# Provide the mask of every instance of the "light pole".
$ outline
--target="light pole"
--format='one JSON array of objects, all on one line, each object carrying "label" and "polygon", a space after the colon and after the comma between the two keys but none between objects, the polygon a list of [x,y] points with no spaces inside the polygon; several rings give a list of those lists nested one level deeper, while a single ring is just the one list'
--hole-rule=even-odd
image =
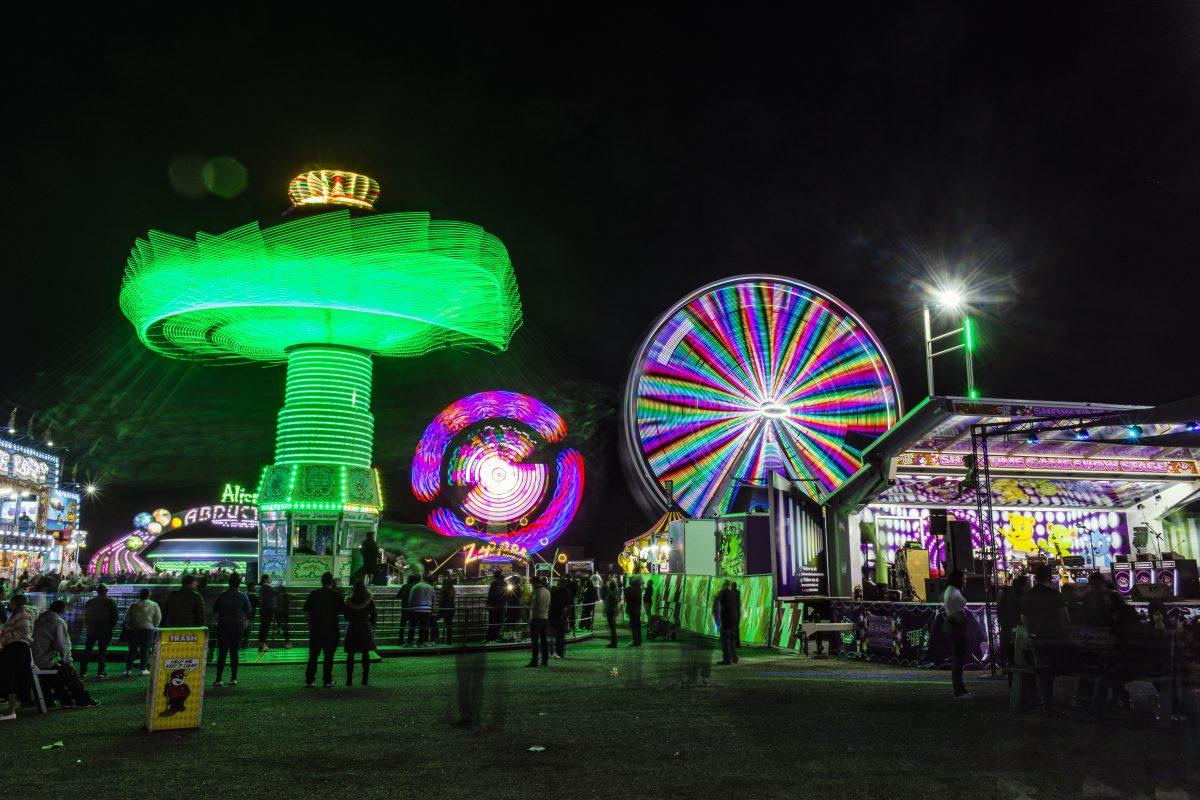
[{"label": "light pole", "polygon": [[[926,300],[923,305],[924,339],[928,392],[930,397],[935,395],[933,361],[936,357],[949,354],[960,350],[964,352],[968,394],[969,398],[974,399],[978,397],[974,379],[973,356],[975,341],[973,321],[963,310],[961,327],[933,336],[930,302]],[[960,291],[952,290],[939,290],[933,293],[936,304],[944,311],[954,313],[963,308],[964,297]],[[959,343],[937,351],[933,350],[935,343],[959,335],[963,336]]]}]

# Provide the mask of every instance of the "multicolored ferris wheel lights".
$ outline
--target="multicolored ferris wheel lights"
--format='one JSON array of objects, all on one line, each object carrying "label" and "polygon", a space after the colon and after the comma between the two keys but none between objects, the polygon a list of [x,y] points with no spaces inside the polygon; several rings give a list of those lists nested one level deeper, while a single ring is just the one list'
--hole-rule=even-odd
[{"label": "multicolored ferris wheel lights", "polygon": [[[861,451],[900,417],[900,401],[892,367],[874,335],[854,313],[822,290],[788,278],[756,275],[731,278],[705,286],[684,298],[661,317],[638,351],[627,382],[625,404],[626,454],[639,483],[661,509],[673,500],[694,516],[728,511],[742,484],[764,484],[768,472],[779,471],[796,480],[815,497],[832,491],[861,465]],[[673,486],[673,497],[665,496],[663,483]]]}]

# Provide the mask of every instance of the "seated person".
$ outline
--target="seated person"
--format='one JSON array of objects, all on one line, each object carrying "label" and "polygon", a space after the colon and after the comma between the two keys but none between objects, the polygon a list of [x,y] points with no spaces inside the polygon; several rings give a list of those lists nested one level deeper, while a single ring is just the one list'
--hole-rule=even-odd
[{"label": "seated person", "polygon": [[47,611],[38,616],[34,624],[32,652],[35,665],[41,670],[54,670],[55,674],[51,676],[41,676],[42,685],[63,708],[77,707],[82,708],[91,708],[99,705],[86,690],[72,664],[71,645],[67,624],[62,615],[66,609],[65,601],[57,600],[52,603]]},{"label": "seated person", "polygon": [[1029,635],[1038,672],[1037,678],[1041,697],[1043,714],[1049,715],[1053,713],[1053,680],[1058,675],[1070,672],[1076,664],[1075,652],[1069,637],[1069,617],[1064,599],[1054,584],[1054,572],[1048,565],[1042,564],[1034,570],[1034,586],[1027,591],[1021,605],[1021,620]]}]

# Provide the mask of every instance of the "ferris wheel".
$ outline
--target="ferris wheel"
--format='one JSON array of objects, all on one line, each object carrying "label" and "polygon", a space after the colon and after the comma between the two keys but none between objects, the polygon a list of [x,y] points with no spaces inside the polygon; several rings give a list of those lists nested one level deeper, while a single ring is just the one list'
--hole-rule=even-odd
[{"label": "ferris wheel", "polygon": [[816,500],[833,491],[862,464],[862,451],[900,418],[901,402],[893,368],[874,334],[861,319],[837,299],[815,287],[787,277],[748,274],[711,283],[684,297],[657,320],[632,360],[623,402],[626,466],[651,506],[666,510],[673,502],[694,517],[728,512],[742,485],[764,485],[769,472],[782,472]]}]

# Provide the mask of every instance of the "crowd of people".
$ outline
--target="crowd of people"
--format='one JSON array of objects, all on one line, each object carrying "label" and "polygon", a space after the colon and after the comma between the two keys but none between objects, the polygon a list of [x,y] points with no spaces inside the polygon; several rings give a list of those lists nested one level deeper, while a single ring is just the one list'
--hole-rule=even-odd
[{"label": "crowd of people", "polygon": [[[1086,593],[1071,603],[1059,588],[1056,573],[1049,565],[1039,565],[1029,575],[1019,574],[1001,592],[996,605],[1003,666],[1011,673],[1025,669],[1035,675],[1036,701],[1043,715],[1056,716],[1053,687],[1056,678],[1071,674],[1079,678],[1075,702],[1099,718],[1113,701],[1129,708],[1128,682],[1162,676],[1171,668],[1162,645],[1167,627],[1165,606],[1158,602],[1150,602],[1146,619],[1112,584],[1108,575],[1098,571],[1089,576]],[[952,683],[954,698],[971,698],[962,677],[968,646],[969,613],[963,591],[966,576],[959,570],[950,574],[942,602],[953,650]],[[1091,634],[1088,644],[1081,643],[1081,634]]]},{"label": "crowd of people", "polygon": [[[52,575],[23,575],[11,593],[6,583],[0,583],[0,695],[8,704],[0,719],[13,719],[17,703],[31,703],[32,664],[53,674],[40,675],[46,695],[65,708],[97,706],[82,682],[94,664],[96,678],[107,677],[108,648],[122,619],[105,583],[92,583],[86,575],[76,580],[81,594],[89,586],[93,595],[82,604],[83,647],[77,663],[66,618],[67,600],[57,597],[41,615],[30,605],[26,592],[47,585]],[[642,645],[643,613],[653,609],[653,584],[636,576],[622,587],[614,577],[526,577],[495,572],[487,590],[484,643],[517,640],[520,628],[526,628],[533,653],[529,666],[547,666],[551,660],[566,658],[567,642],[576,630],[593,630],[598,605],[602,608],[609,632],[609,647],[617,647],[617,626],[623,606],[630,622],[632,648]],[[262,575],[252,603],[237,573],[184,573],[159,607],[146,587],[124,614],[122,638],[128,643],[124,675],[150,675],[149,655],[161,627],[208,627],[211,616],[216,657],[214,686],[237,686],[240,650],[246,646],[257,611],[259,650],[266,651],[273,622],[287,635],[288,592]],[[303,604],[309,648],[305,677],[306,686],[315,686],[319,666],[323,687],[332,685],[336,652],[340,644],[345,654],[346,685],[352,685],[357,667],[362,685],[368,685],[372,654],[378,655],[375,633],[379,615],[371,589],[363,579],[355,580],[348,596],[338,589],[331,573],[324,574],[319,588],[309,593]],[[425,647],[454,642],[458,590],[454,576],[444,576],[438,584],[430,576],[410,575],[397,592],[401,610],[398,643],[401,647]],[[737,595],[727,586],[716,602],[721,621],[737,631]],[[201,590],[218,577],[224,577],[226,587],[214,599],[210,615]],[[730,646],[725,664],[736,660],[736,652]]]}]

